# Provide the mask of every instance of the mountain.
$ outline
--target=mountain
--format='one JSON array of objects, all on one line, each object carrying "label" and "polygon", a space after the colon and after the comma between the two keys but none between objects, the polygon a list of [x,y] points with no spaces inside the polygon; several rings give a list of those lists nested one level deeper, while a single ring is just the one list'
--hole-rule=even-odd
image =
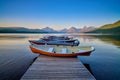
[{"label": "mountain", "polygon": [[80,33],[91,31],[97,29],[93,26],[88,27],[84,26],[83,28],[79,28],[71,27],[68,29],[65,28],[59,31],[60,32],[71,33],[82,32]]},{"label": "mountain", "polygon": [[80,31],[81,32],[87,32],[95,30],[96,28],[93,26],[88,27],[84,26]]},{"label": "mountain", "polygon": [[120,20],[112,24],[108,24],[104,25],[97,29],[89,32],[92,33],[102,33],[115,34],[120,34]]},{"label": "mountain", "polygon": [[120,20],[112,24],[107,24],[100,27],[100,29],[108,29],[115,28],[120,26]]},{"label": "mountain", "polygon": [[42,32],[46,33],[47,32],[39,29],[30,29],[22,27],[0,27],[0,33],[44,33]]},{"label": "mountain", "polygon": [[72,27],[68,29],[67,32],[69,33],[76,32],[80,32],[80,30],[74,27]]},{"label": "mountain", "polygon": [[40,29],[47,32],[57,32],[57,31],[49,27],[45,27],[45,28]]},{"label": "mountain", "polygon": [[67,29],[65,28],[63,29],[58,31],[58,32],[65,33],[67,32]]},{"label": "mountain", "polygon": [[40,29],[30,29],[22,27],[0,27],[0,33],[59,33],[57,32],[62,33],[70,33],[83,32],[91,31],[92,30],[96,28],[92,27],[87,27],[79,28],[71,27],[68,29],[65,28],[59,31],[53,29],[49,27],[47,27]]},{"label": "mountain", "polygon": [[80,29],[74,27],[70,27],[69,29],[64,28],[64,29],[58,31],[58,32],[65,33],[71,33],[80,32]]}]

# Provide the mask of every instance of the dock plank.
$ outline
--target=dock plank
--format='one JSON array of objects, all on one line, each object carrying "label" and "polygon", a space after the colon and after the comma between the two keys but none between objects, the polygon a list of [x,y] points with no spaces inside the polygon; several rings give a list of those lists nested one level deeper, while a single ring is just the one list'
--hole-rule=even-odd
[{"label": "dock plank", "polygon": [[26,72],[22,77],[21,80],[96,80],[92,74],[86,69],[82,63],[83,62],[81,62],[76,58],[64,58],[54,57],[44,56],[42,55],[38,57]]}]

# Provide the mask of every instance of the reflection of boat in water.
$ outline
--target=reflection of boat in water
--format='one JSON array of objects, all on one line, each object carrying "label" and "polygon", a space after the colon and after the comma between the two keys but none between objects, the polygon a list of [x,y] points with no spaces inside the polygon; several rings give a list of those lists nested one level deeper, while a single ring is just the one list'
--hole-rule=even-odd
[{"label": "reflection of boat in water", "polygon": [[78,46],[79,45],[79,41],[76,39],[70,38],[66,36],[59,36],[61,37],[55,36],[50,36],[42,38],[41,38],[38,40],[30,40],[28,41],[32,44],[43,45],[60,45],[73,46]]},{"label": "reflection of boat in water", "polygon": [[69,57],[84,56],[89,56],[90,54],[94,49],[94,47],[90,46],[62,46],[48,45],[38,45],[32,44],[34,45],[30,45],[30,48],[32,52],[45,55],[49,56],[64,57]]}]

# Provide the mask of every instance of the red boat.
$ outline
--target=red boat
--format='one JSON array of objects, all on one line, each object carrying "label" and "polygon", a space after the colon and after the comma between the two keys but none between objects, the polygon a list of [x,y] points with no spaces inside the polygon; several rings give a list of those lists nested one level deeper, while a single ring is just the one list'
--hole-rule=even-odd
[{"label": "red boat", "polygon": [[41,54],[44,55],[58,57],[69,57],[84,56],[89,56],[90,55],[93,50],[94,52],[94,47],[90,46],[62,46],[48,45],[37,45],[33,44],[35,45],[30,45],[30,48],[33,53]]}]

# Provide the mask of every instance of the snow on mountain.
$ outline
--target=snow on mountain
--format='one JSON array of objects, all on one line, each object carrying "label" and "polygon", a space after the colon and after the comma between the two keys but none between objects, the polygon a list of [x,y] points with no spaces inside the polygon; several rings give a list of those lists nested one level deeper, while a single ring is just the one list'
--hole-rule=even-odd
[{"label": "snow on mountain", "polygon": [[57,31],[49,27],[45,27],[45,28],[40,29],[47,32],[57,32]]}]

